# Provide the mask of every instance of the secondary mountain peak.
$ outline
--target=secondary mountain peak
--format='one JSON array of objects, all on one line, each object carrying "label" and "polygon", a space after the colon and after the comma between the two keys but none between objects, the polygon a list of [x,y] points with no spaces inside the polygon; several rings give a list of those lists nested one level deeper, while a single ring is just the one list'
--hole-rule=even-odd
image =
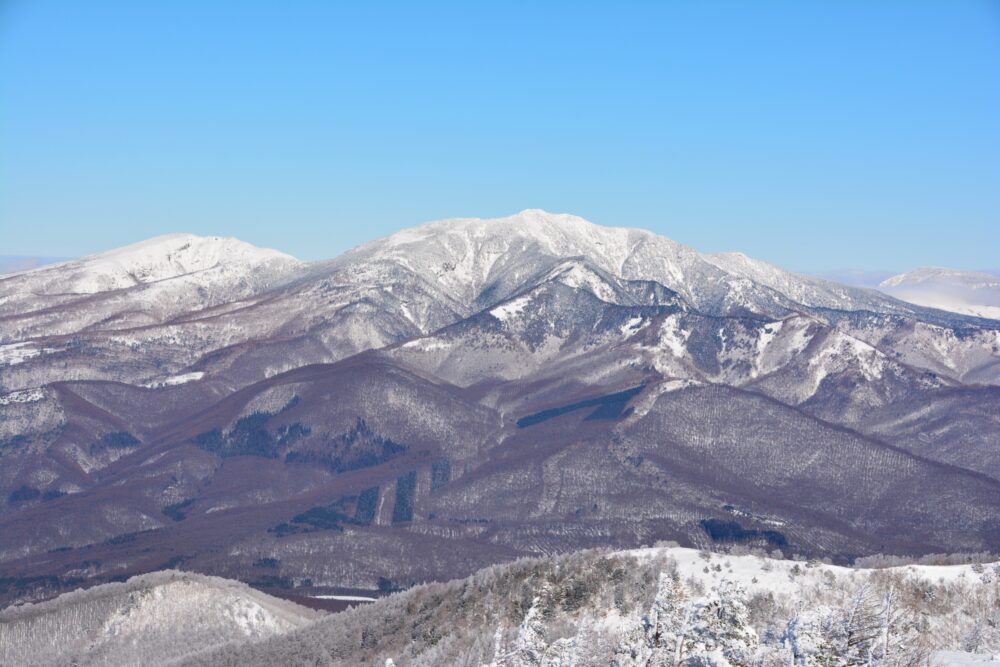
[{"label": "secondary mountain peak", "polygon": [[17,281],[30,281],[34,292],[52,294],[93,294],[155,283],[213,269],[221,273],[244,273],[259,269],[289,269],[301,264],[295,258],[275,250],[257,247],[233,237],[202,236],[186,233],[174,233],[155,237],[132,244],[82,258],[8,277]]},{"label": "secondary mountain peak", "polygon": [[[206,237],[183,233],[159,236],[105,252],[58,264],[0,277],[0,317],[13,316],[18,318],[18,326],[0,330],[0,342],[13,338],[55,334],[97,325],[103,328],[128,328],[163,321],[175,315],[242,299],[283,283],[298,275],[305,266],[302,262],[281,252],[260,248],[234,238],[211,236]],[[38,306],[43,301],[47,308],[60,307],[58,317]]]},{"label": "secondary mountain peak", "polygon": [[78,283],[76,291],[95,292],[170,279],[186,274],[224,266],[234,267],[275,263],[289,265],[297,264],[298,260],[279,251],[257,247],[233,237],[202,236],[186,233],[177,233],[160,236],[82,259],[77,262],[87,275]]}]

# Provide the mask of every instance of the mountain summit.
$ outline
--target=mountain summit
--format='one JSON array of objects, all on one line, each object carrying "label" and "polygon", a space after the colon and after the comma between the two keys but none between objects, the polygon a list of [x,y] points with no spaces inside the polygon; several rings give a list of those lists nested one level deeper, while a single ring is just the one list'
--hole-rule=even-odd
[{"label": "mountain summit", "polygon": [[681,295],[695,307],[711,312],[725,313],[738,309],[781,312],[800,304],[811,307],[871,309],[889,312],[912,312],[912,308],[870,290],[856,289],[808,276],[794,274],[736,252],[707,255],[662,236],[642,229],[600,226],[576,216],[529,209],[512,216],[494,219],[464,218],[436,221],[406,230],[362,246],[333,261],[336,267],[378,263],[395,265],[417,274],[422,280],[439,283],[461,302],[488,305],[481,297],[488,287],[492,294],[509,294],[525,278],[553,268],[557,263],[576,259],[599,271],[619,279],[655,281]]}]

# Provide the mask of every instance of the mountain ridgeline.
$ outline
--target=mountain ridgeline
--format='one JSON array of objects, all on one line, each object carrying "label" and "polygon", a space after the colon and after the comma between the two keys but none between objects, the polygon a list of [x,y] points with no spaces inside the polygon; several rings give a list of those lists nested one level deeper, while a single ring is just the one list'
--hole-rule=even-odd
[{"label": "mountain ridgeline", "polygon": [[340,589],[389,591],[469,574],[496,562],[602,546],[630,548],[666,539],[699,548],[740,545],[845,561],[869,554],[1000,551],[1000,321],[915,306],[878,292],[796,275],[739,254],[706,255],[643,230],[597,226],[576,217],[529,210],[508,218],[447,220],[402,231],[323,262],[306,263],[231,239],[176,234],[79,260],[0,277],[0,603],[45,598],[71,588],[168,568],[218,575],[296,596]]}]

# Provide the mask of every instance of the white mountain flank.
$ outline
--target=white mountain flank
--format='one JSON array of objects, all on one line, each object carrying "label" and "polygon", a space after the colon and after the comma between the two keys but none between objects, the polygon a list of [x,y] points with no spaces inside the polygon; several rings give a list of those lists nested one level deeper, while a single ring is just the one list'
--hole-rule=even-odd
[{"label": "white mountain flank", "polygon": [[50,601],[13,607],[0,611],[0,664],[71,664],[106,665],[174,663],[187,655],[222,645],[265,639],[293,631],[322,617],[321,613],[263,593],[236,581],[190,573],[169,570],[134,577],[123,583],[112,583],[66,593]]}]

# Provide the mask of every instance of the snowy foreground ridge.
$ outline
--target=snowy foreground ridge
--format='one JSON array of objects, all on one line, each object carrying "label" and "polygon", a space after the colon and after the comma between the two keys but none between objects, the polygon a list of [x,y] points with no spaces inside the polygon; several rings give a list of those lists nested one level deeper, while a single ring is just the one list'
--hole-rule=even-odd
[{"label": "snowy foreground ridge", "polygon": [[55,664],[100,665],[151,664],[224,665],[467,665],[476,667],[708,665],[987,665],[1000,647],[1000,564],[902,566],[875,570],[665,547],[618,552],[586,552],[546,559],[528,559],[484,570],[464,580],[422,586],[343,613],[323,615],[223,579],[167,571],[60,596],[57,600],[0,611],[0,665]]}]

